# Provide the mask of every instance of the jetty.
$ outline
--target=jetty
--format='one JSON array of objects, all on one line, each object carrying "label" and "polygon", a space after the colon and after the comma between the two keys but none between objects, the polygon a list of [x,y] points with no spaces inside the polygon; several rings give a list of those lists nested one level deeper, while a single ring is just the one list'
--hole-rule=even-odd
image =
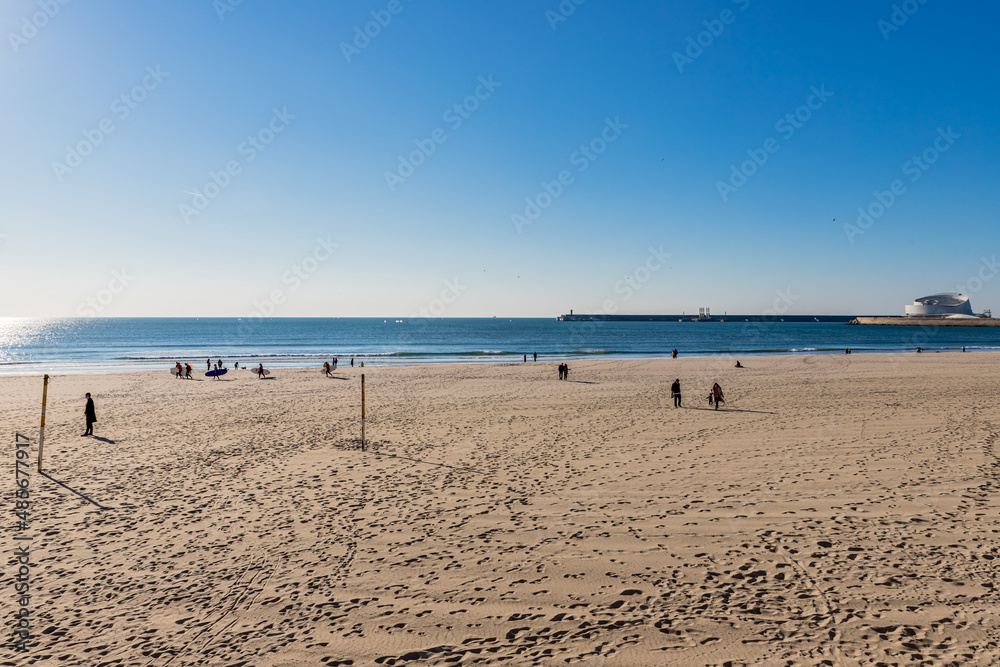
[{"label": "jetty", "polygon": [[866,325],[940,327],[946,326],[959,327],[995,327],[1000,326],[1000,318],[996,319],[989,317],[963,317],[959,318],[949,317],[936,318],[932,317],[896,316],[882,316],[880,317],[857,317],[846,323],[852,325]]},{"label": "jetty", "polygon": [[572,313],[558,316],[556,321],[571,322],[604,321],[609,322],[632,322],[636,321],[655,322],[678,322],[719,323],[734,322],[738,323],[747,322],[820,322],[847,323],[857,318],[853,315],[764,315],[760,314],[752,315],[707,315],[703,313],[697,314],[654,314],[650,315],[608,314],[597,313],[589,314],[576,314]]}]

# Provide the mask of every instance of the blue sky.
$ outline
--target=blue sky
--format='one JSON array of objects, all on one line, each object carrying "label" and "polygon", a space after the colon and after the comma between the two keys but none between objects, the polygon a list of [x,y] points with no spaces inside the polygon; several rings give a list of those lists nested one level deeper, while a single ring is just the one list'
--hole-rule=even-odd
[{"label": "blue sky", "polygon": [[1000,7],[927,1],[818,3],[741,1],[613,3],[599,0],[431,4],[409,0],[350,2],[235,0],[7,0],[0,8],[0,236],[1,316],[409,316],[422,310],[446,316],[554,316],[564,312],[674,313],[709,306],[713,312],[761,313],[776,304],[789,313],[902,314],[902,305],[926,293],[964,289],[976,310],[1000,306],[998,211],[1000,58],[993,33]]}]

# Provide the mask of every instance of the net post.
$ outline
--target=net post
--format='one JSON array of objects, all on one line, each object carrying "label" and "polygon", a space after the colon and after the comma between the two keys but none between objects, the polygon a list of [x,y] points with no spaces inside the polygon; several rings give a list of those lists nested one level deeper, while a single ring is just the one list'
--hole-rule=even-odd
[{"label": "net post", "polygon": [[47,389],[49,381],[49,374],[43,375],[43,388],[41,412],[40,426],[38,448],[37,472],[42,473],[43,450],[44,440],[45,420],[47,397]]}]

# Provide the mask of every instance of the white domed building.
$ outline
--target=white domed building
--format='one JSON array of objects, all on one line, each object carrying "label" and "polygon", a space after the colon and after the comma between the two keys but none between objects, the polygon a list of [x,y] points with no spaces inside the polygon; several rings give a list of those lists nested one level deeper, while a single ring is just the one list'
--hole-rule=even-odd
[{"label": "white domed building", "polygon": [[905,314],[909,317],[940,317],[957,318],[974,317],[969,297],[958,293],[940,293],[916,299],[912,305],[905,306]]}]

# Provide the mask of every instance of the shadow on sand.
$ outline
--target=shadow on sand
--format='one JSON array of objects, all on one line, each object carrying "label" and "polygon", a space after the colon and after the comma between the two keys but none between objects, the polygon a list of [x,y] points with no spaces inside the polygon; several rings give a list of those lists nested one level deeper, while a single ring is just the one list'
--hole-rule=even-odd
[{"label": "shadow on sand", "polygon": [[753,410],[733,408],[724,408],[717,410],[714,408],[683,408],[689,410],[700,410],[716,412],[740,412],[764,414],[769,414],[773,415],[779,413],[773,412],[759,411]]},{"label": "shadow on sand", "polygon": [[447,464],[431,462],[414,458],[391,454],[385,454],[375,451],[374,455],[384,457],[410,461],[429,465],[477,473],[478,474],[487,474],[483,472],[473,469],[449,465]]},{"label": "shadow on sand", "polygon": [[45,477],[66,489],[102,510],[107,510],[112,509],[103,506],[86,496],[72,488],[43,471],[40,474]]}]

